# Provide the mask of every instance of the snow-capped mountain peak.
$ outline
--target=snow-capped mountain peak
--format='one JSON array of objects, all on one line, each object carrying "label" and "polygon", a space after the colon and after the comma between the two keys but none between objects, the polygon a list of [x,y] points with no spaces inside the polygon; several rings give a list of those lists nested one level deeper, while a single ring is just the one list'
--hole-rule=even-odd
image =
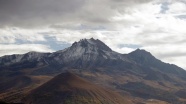
[{"label": "snow-capped mountain peak", "polygon": [[[118,53],[113,51],[106,45],[102,42],[100,40],[91,38],[92,39],[81,39],[80,41],[76,42],[73,43],[71,47],[68,48],[63,51],[59,51],[54,53],[49,56],[53,57],[56,61],[56,62],[65,63],[72,64],[84,67],[93,65],[94,66],[98,64],[104,63],[106,61],[112,60],[116,60],[121,59],[121,54]],[[74,62],[76,63],[71,63]]]},{"label": "snow-capped mountain peak", "polygon": [[110,51],[112,51],[109,47],[99,40],[97,39],[92,38],[90,39],[82,39],[78,42],[73,43],[72,46],[73,47],[80,47],[78,46],[85,48],[87,48],[90,47],[88,48],[92,47],[97,48],[101,50]]}]

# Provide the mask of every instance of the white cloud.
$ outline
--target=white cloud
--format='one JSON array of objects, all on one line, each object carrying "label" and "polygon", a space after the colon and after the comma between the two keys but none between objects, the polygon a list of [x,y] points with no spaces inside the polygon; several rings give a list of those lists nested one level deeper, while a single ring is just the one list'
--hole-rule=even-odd
[{"label": "white cloud", "polygon": [[42,32],[46,30],[29,29],[22,29],[14,27],[8,27],[10,28],[6,27],[8,28],[0,29],[0,43],[15,43],[17,39],[18,40],[25,42],[27,41],[29,42],[44,41],[46,41],[43,34],[39,34],[39,32]]},{"label": "white cloud", "polygon": [[121,53],[125,53],[123,54],[129,53],[135,50],[134,48],[130,48],[126,47],[120,48],[116,47],[116,49],[114,46],[113,50],[118,52]]},{"label": "white cloud", "polygon": [[178,15],[181,14],[185,14],[186,12],[186,4],[182,2],[176,2],[174,3],[173,3],[168,6],[169,8],[169,10],[165,13]]}]

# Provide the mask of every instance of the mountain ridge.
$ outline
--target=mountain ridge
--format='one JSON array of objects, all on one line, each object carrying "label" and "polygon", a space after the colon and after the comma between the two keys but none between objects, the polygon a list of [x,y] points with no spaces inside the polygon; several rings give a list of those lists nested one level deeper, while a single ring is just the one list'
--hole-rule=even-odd
[{"label": "mountain ridge", "polygon": [[[43,62],[40,64],[47,64],[51,62],[48,62],[48,59],[51,59],[53,56],[53,59],[59,61],[60,59],[55,58],[55,56],[56,54],[58,58],[64,58],[64,60],[63,61],[67,60],[67,58],[73,60],[75,60],[74,58],[78,58],[82,57],[82,59],[86,60],[87,58],[87,61],[90,56],[91,58],[92,56],[93,60],[97,60],[95,58],[101,56],[106,59],[118,59],[129,62],[131,58],[129,58],[123,57],[121,53],[116,52],[111,49],[106,45],[98,39],[90,38],[92,39],[82,39],[78,42],[74,42],[71,47],[65,48],[65,49],[50,53],[34,52],[29,52],[25,54],[19,54],[7,55],[0,57],[0,65],[8,65],[16,63],[22,61],[31,61],[33,60],[38,61],[42,60]],[[143,54],[144,55],[140,57],[143,57],[152,56],[151,59],[155,58],[151,53],[141,49],[137,49],[133,51],[130,53],[124,55],[128,57],[129,57],[134,54],[137,53],[137,54],[139,58],[139,54]],[[67,53],[63,56],[62,55],[63,53]],[[70,57],[70,55],[74,55],[73,56]],[[61,65],[63,62],[60,62]],[[169,64],[172,65],[176,65],[174,64]],[[65,56],[69,56],[69,57],[65,57]],[[134,61],[133,58],[132,61]],[[177,64],[176,67],[178,67]],[[71,58],[72,57],[73,57],[73,59]],[[73,53],[74,52],[76,53]]]},{"label": "mountain ridge", "polygon": [[[21,101],[14,98],[16,100],[9,100],[13,98],[8,94],[15,95],[17,90],[23,95],[28,92],[34,89],[48,81],[60,73],[73,70],[75,72],[80,76],[85,79],[98,85],[104,86],[115,89],[121,91],[122,94],[127,92],[127,93],[139,102],[145,102],[146,96],[151,96],[147,99],[154,99],[160,101],[165,101],[172,104],[176,104],[181,104],[183,95],[180,91],[186,92],[185,90],[186,82],[186,71],[178,66],[162,62],[162,61],[154,57],[151,53],[144,50],[138,49],[128,54],[121,54],[116,52],[111,49],[105,44],[99,40],[91,39],[83,39],[78,42],[73,43],[72,46],[62,50],[51,53],[42,53],[32,52],[25,54],[16,56],[16,55],[5,56],[0,58],[0,79],[0,85],[4,85],[3,84],[5,80],[8,85],[0,86],[0,90],[3,89],[8,92],[4,94],[2,99],[6,101]],[[22,85],[21,92],[15,87],[11,84],[13,79],[17,79],[16,82],[23,82]],[[29,83],[21,80],[22,76],[29,78]],[[143,90],[141,92],[134,86],[138,86]],[[166,96],[162,96],[155,92],[160,92]],[[175,102],[173,103],[171,99],[175,99]],[[0,94],[0,100],[1,98],[1,92]],[[175,94],[177,96],[171,96]],[[166,98],[169,97],[170,99]],[[13,91],[11,89],[12,87]]]}]

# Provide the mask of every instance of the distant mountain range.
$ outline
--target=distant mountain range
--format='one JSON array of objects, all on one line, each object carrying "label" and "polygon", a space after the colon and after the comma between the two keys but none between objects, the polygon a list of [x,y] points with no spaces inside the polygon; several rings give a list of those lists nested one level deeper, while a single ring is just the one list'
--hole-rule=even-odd
[{"label": "distant mountain range", "polygon": [[[150,53],[144,50],[138,49],[128,54],[121,54],[116,52],[111,49],[100,40],[91,38],[92,39],[83,39],[78,42],[73,43],[71,47],[55,52],[51,53],[47,53],[31,52],[24,54],[8,55],[0,58],[0,99],[6,102],[20,102],[28,104],[48,104],[44,101],[56,101],[56,103],[63,104],[69,104],[63,101],[69,100],[63,95],[74,96],[80,96],[77,94],[82,93],[81,97],[90,99],[94,99],[97,97],[96,101],[100,101],[102,103],[93,103],[87,102],[87,104],[158,104],[186,104],[186,71],[176,65],[165,63],[157,59]],[[85,85],[80,90],[78,86],[73,84],[67,85],[66,79],[62,77],[67,76],[67,80],[70,76],[74,77],[70,81],[77,81],[86,80]],[[120,101],[125,101],[125,103],[116,102],[116,100],[110,98],[115,94],[119,97]],[[48,88],[59,89],[54,87],[56,83],[56,86],[62,86],[59,91],[54,93],[52,89],[51,90]],[[57,96],[63,100],[58,101],[53,98],[49,99],[46,97]],[[93,89],[84,90],[88,85],[92,85]],[[75,100],[77,98],[72,98],[74,103],[69,103],[72,104],[78,104]],[[71,95],[68,91],[62,89],[69,87]],[[47,98],[47,100],[43,100],[36,96],[40,96],[44,97],[43,99]],[[103,103],[102,99],[104,99],[109,102]],[[40,91],[43,91],[38,95],[36,93]],[[106,93],[107,97],[99,97],[101,96],[105,96]],[[71,87],[77,89],[75,90],[71,89]],[[112,88],[114,92],[110,92]],[[70,70],[70,73],[65,72]]]}]

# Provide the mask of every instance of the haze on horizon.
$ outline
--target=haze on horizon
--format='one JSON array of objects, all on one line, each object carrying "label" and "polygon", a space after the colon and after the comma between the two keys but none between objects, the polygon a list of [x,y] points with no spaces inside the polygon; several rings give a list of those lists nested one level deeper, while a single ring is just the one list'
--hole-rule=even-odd
[{"label": "haze on horizon", "polygon": [[115,51],[122,53],[128,53],[138,48],[147,50],[157,57],[165,62],[172,63],[186,69],[185,59],[186,60],[186,20],[186,0],[42,0],[0,0],[0,56],[14,54],[19,54],[31,51],[47,52],[51,52],[63,49],[70,46],[74,42],[84,38],[94,38],[99,39],[104,42]]}]

